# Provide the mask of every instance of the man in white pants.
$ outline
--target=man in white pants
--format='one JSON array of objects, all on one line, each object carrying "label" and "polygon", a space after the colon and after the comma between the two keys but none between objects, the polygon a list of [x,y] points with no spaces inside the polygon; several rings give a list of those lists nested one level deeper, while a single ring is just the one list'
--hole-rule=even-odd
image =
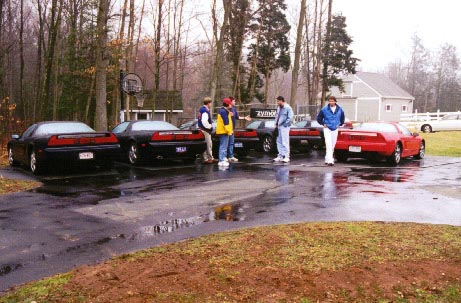
[{"label": "man in white pants", "polygon": [[338,127],[345,123],[345,117],[343,109],[338,105],[335,97],[331,95],[328,99],[328,104],[321,109],[317,117],[317,122],[324,127],[324,136],[326,149],[325,164],[330,166],[334,166],[334,158],[333,154],[337,139],[338,133]]}]

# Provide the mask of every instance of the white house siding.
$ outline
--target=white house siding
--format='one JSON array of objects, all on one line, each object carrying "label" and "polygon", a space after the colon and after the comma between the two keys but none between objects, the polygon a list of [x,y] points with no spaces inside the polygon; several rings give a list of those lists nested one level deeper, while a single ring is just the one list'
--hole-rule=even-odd
[{"label": "white house siding", "polygon": [[379,98],[361,98],[363,99],[358,99],[358,104],[359,104],[357,116],[357,121],[365,122],[368,121],[374,121],[379,120],[379,112],[378,110]]},{"label": "white house siding", "polygon": [[[383,98],[381,112],[381,120],[386,121],[399,121],[400,119],[400,115],[405,112],[402,111],[402,106],[405,105],[407,106],[407,110],[406,113],[412,113],[413,109],[413,102],[409,102],[411,101],[406,99],[388,98]],[[391,106],[391,112],[387,112],[386,109],[386,105],[387,105],[390,104]]]},{"label": "white house siding", "polygon": [[338,105],[342,107],[345,113],[345,117],[351,120],[356,120],[355,116],[356,114],[356,100],[354,99],[340,99],[342,100],[338,100]]}]

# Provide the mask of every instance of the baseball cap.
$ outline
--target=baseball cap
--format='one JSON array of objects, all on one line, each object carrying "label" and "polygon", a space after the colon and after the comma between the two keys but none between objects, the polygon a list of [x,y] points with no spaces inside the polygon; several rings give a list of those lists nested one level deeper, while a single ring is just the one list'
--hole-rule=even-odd
[{"label": "baseball cap", "polygon": [[231,105],[232,104],[232,100],[229,98],[224,98],[223,100],[223,104]]}]

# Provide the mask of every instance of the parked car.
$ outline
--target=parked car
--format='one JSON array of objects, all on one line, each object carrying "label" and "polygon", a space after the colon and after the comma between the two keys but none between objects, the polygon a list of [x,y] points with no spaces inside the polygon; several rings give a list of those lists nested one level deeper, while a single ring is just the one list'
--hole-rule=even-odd
[{"label": "parked car", "polygon": [[12,166],[19,164],[27,165],[34,174],[39,174],[45,172],[48,167],[52,165],[61,165],[64,163],[92,163],[108,167],[112,165],[114,159],[120,150],[120,146],[116,136],[108,132],[97,132],[82,122],[66,121],[51,121],[37,123],[29,126],[21,136],[14,134],[7,145],[9,164]]},{"label": "parked car", "polygon": [[426,133],[437,131],[457,131],[461,130],[461,114],[449,114],[437,120],[425,121],[420,123],[420,130]]},{"label": "parked car", "polygon": [[112,131],[119,140],[121,148],[121,152],[120,157],[133,165],[137,165],[145,161],[166,158],[172,159],[195,160],[197,155],[203,153],[206,147],[203,134],[197,130],[181,130],[168,122],[148,120],[134,120],[120,123]]},{"label": "parked car", "polygon": [[413,156],[418,159],[424,158],[425,154],[425,140],[416,133],[412,133],[404,126],[398,123],[386,122],[367,122],[354,127],[354,129],[340,129],[335,149],[335,156],[338,161],[347,161],[348,158],[366,158],[373,162],[385,158],[390,164],[397,165],[400,163],[401,158],[409,157]]},{"label": "parked car", "polygon": [[[314,149],[322,149],[326,146],[325,145],[323,130],[323,126],[318,123],[317,121],[313,120],[304,120],[296,122],[292,128],[307,128],[311,130],[317,130],[319,134],[315,133],[311,133],[312,137],[309,142]],[[291,137],[291,132],[290,135]]]},{"label": "parked car", "polygon": [[[293,151],[306,152],[319,145],[322,139],[320,131],[315,127],[309,127],[299,126],[295,124],[290,130],[290,147]],[[275,124],[275,120],[254,120],[245,127],[247,128],[256,130],[259,138],[258,150],[266,152],[272,152],[276,151],[276,147]]]},{"label": "parked car", "polygon": [[[257,133],[255,130],[244,128],[237,128],[234,132],[234,153],[239,157],[243,157],[247,156],[250,151],[256,149],[259,141]],[[215,158],[218,158],[219,142],[219,137],[215,135],[216,124],[216,120],[212,120],[213,128],[212,136],[213,146],[213,153]],[[184,123],[179,126],[179,129],[199,129],[197,125],[197,119],[191,120]]]}]

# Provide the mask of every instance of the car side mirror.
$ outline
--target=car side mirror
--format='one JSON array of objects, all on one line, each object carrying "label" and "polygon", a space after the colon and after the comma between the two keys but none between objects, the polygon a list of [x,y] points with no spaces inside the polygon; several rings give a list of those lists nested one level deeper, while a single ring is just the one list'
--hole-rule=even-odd
[{"label": "car side mirror", "polygon": [[419,133],[415,132],[411,135],[414,137],[418,137],[419,135]]},{"label": "car side mirror", "polygon": [[17,140],[21,137],[20,136],[16,134],[12,134],[14,135],[11,135],[11,139]]}]

